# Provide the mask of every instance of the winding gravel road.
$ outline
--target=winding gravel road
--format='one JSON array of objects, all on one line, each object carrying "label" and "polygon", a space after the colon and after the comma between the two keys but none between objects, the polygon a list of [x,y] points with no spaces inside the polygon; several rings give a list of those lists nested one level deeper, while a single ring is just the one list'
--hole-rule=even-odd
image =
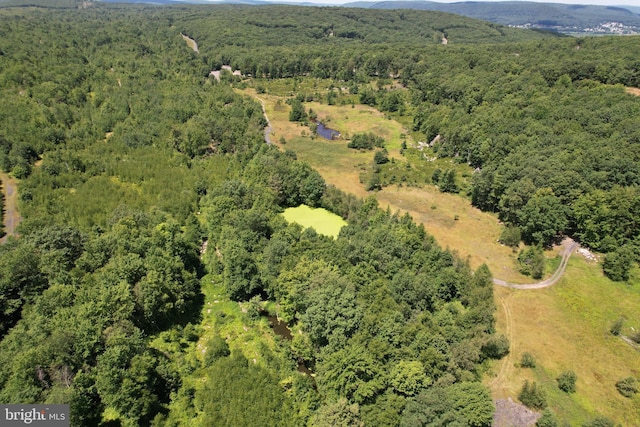
[{"label": "winding gravel road", "polygon": [[540,282],[531,284],[517,284],[509,283],[503,280],[495,278],[493,279],[493,283],[497,285],[514,289],[539,289],[548,287],[553,285],[560,279],[566,268],[569,259],[573,253],[581,245],[570,238],[566,238],[562,243],[563,248],[561,262],[559,266],[552,276]]}]

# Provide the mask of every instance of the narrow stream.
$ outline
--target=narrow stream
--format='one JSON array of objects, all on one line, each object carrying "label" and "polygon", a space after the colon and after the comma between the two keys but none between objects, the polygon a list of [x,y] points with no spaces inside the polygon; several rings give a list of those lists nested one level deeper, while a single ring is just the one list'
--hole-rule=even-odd
[{"label": "narrow stream", "polygon": [[[287,340],[291,341],[293,337],[287,323],[283,321],[278,319],[277,316],[265,315],[269,322],[275,334],[282,337]],[[298,363],[297,370],[305,374],[311,378],[315,385],[315,379],[313,376],[313,372],[307,367],[302,359],[298,359],[297,362]]]},{"label": "narrow stream", "polygon": [[269,315],[266,316],[275,334],[284,338],[289,341],[291,341],[293,337],[287,323],[283,321],[278,319],[277,316]]}]

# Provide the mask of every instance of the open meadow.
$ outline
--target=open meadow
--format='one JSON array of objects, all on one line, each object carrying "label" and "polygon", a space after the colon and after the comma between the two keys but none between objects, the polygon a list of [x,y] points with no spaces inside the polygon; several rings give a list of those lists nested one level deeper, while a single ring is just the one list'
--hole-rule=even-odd
[{"label": "open meadow", "polygon": [[[496,286],[494,292],[497,308],[497,328],[511,340],[511,352],[505,358],[494,363],[484,382],[491,388],[494,398],[516,398],[525,380],[535,381],[542,386],[550,406],[561,420],[572,425],[581,425],[598,412],[626,426],[640,425],[640,408],[637,396],[630,400],[616,392],[615,383],[623,378],[640,375],[640,351],[609,332],[613,323],[622,316],[627,319],[623,333],[631,334],[640,328],[640,285],[636,279],[630,284],[612,282],[603,276],[600,264],[574,254],[564,275],[555,286],[537,290],[514,290]],[[576,393],[567,394],[557,388],[556,378],[559,374],[572,369],[577,375]],[[532,353],[537,364],[534,369],[519,368],[519,363],[524,352]]]},{"label": "open meadow", "polygon": [[[504,280],[516,282],[528,280],[513,268],[516,255],[512,250],[497,241],[501,231],[501,226],[496,216],[473,207],[468,200],[458,195],[443,193],[433,186],[411,186],[391,185],[377,192],[368,192],[360,179],[361,172],[371,165],[373,152],[349,149],[345,140],[328,140],[318,137],[311,137],[309,128],[288,120],[289,108],[282,97],[264,94],[256,95],[252,89],[245,92],[254,95],[262,101],[272,129],[271,140],[278,141],[283,137],[286,143],[277,142],[281,149],[293,150],[299,159],[307,162],[321,173],[327,183],[359,197],[375,195],[382,208],[411,214],[417,222],[424,224],[427,231],[435,237],[440,245],[457,251],[464,257],[469,257],[472,267],[476,268],[486,262],[495,276]],[[314,102],[305,105],[317,112],[319,119],[326,119],[329,127],[343,133],[373,132],[385,138],[390,157],[398,156],[398,163],[402,162],[400,153],[401,135],[406,135],[407,146],[415,143],[401,124],[371,107],[365,106],[331,106]],[[444,166],[451,165],[447,159],[439,162]]]}]

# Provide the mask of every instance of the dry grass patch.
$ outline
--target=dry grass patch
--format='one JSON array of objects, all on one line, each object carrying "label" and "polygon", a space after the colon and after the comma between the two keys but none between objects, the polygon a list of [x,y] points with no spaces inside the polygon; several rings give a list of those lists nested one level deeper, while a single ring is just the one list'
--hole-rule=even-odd
[{"label": "dry grass patch", "polygon": [[331,141],[320,138],[313,138],[295,137],[288,141],[285,147],[296,152],[298,159],[305,161],[320,173],[328,184],[334,185],[342,190],[364,197],[368,194],[359,180],[359,176],[362,170],[367,168],[373,159],[373,152],[362,152],[348,148],[344,141]]},{"label": "dry grass patch", "polygon": [[238,92],[250,95],[261,101],[269,121],[272,128],[271,134],[271,138],[276,144],[281,137],[288,141],[295,137],[299,137],[303,131],[309,133],[308,127],[304,127],[297,123],[289,122],[289,115],[290,107],[285,103],[283,98],[271,95],[263,94],[256,94],[254,89],[248,89]]},{"label": "dry grass patch", "polygon": [[187,36],[183,34],[181,34],[182,37],[190,49],[191,48],[194,52],[198,53],[198,47],[196,41]]},{"label": "dry grass patch", "polygon": [[[621,316],[629,318],[627,328],[640,328],[640,282],[630,285],[614,283],[603,277],[599,265],[574,255],[563,278],[553,287],[540,290],[522,291],[496,287],[497,329],[511,339],[511,353],[493,366],[493,374],[486,381],[496,398],[516,397],[525,379],[534,380],[543,385],[552,408],[562,420],[570,425],[578,425],[600,413],[624,425],[640,425],[640,410],[638,397],[631,399],[624,398],[616,391],[615,384],[621,378],[640,375],[640,353],[609,333],[610,325]],[[555,379],[560,373],[567,370],[574,370],[578,377],[576,394],[568,395],[558,390]],[[534,355],[538,366],[534,369],[520,369],[516,365],[524,351]]]},{"label": "dry grass patch", "polygon": [[383,208],[390,207],[392,211],[397,210],[410,213],[416,221],[423,224],[428,232],[433,235],[441,246],[455,249],[462,257],[468,257],[472,267],[476,268],[485,262],[495,276],[508,281],[525,283],[528,279],[520,274],[514,269],[516,254],[509,248],[496,242],[501,230],[501,226],[495,215],[483,212],[471,205],[467,199],[457,195],[442,193],[434,187],[412,188],[390,186],[377,193],[377,198]]},{"label": "dry grass patch", "polygon": [[0,173],[0,178],[2,190],[4,197],[3,204],[4,202],[3,223],[4,231],[6,235],[0,239],[0,243],[6,241],[8,237],[17,235],[16,231],[22,219],[22,218],[18,210],[17,180],[11,176],[5,173]]},{"label": "dry grass patch", "polygon": [[640,88],[628,87],[626,89],[627,94],[628,93],[636,96],[640,96]]}]

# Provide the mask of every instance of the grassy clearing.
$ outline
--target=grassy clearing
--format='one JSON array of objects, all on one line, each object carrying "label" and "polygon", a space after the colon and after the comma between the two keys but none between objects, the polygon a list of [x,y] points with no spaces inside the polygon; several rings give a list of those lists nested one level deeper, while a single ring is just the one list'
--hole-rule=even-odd
[{"label": "grassy clearing", "polygon": [[[640,425],[640,400],[638,396],[633,399],[624,398],[616,391],[615,384],[619,379],[630,376],[640,376],[640,353],[608,332],[615,320],[622,316],[628,318],[624,332],[640,329],[640,280],[631,285],[614,283],[603,277],[599,265],[574,255],[563,278],[554,287],[533,291],[520,291],[496,287],[495,292],[497,311],[498,330],[503,331],[511,339],[511,353],[501,361],[497,362],[486,382],[491,387],[494,397],[511,397],[515,400],[525,379],[534,380],[544,387],[551,407],[561,420],[572,425],[578,425],[600,413],[624,425]],[[555,378],[562,372],[569,369],[575,371],[578,377],[576,394],[567,395],[557,388]],[[537,367],[532,370],[515,367],[523,352],[531,352],[536,359]]]},{"label": "grassy clearing", "polygon": [[223,285],[215,276],[205,276],[202,280],[202,290],[204,294],[204,303],[201,326],[203,330],[197,346],[199,359],[203,360],[207,343],[213,336],[218,335],[226,339],[232,352],[240,352],[251,362],[258,364],[265,364],[269,353],[276,353],[276,338],[266,318],[262,317],[252,319],[248,312],[251,302],[239,303],[230,300]]},{"label": "grassy clearing", "polygon": [[434,187],[413,188],[390,186],[377,193],[377,197],[382,207],[409,213],[418,222],[424,224],[426,230],[433,235],[441,246],[456,250],[462,257],[468,257],[473,269],[484,263],[488,265],[494,276],[509,281],[524,283],[530,280],[519,273],[515,268],[515,260],[517,256],[511,249],[497,242],[501,229],[501,225],[495,216],[481,211],[471,206],[469,202],[460,196],[442,193]]},{"label": "grassy clearing", "polygon": [[640,88],[627,87],[626,90],[627,93],[637,96],[640,96]]},{"label": "grassy clearing", "polygon": [[[389,152],[390,157],[401,158],[399,151],[402,142],[406,140],[408,144],[414,143],[407,129],[397,121],[386,118],[384,114],[371,107],[360,105],[328,105],[315,102],[304,103],[306,109],[311,109],[317,113],[318,119],[331,128],[340,132],[345,140],[357,133],[372,132],[385,139],[385,146]],[[268,94],[257,94],[254,89],[246,89],[238,92],[253,96],[264,102],[266,112],[272,126],[272,140],[279,141],[282,136],[288,144],[290,139],[302,136],[308,142],[312,142],[310,129],[297,123],[289,122],[288,118],[290,107],[285,103],[286,97]],[[334,141],[346,147],[347,141]],[[371,158],[373,158],[373,152],[370,152]],[[318,137],[315,141],[323,139]]]},{"label": "grassy clearing", "polygon": [[348,148],[344,141],[331,141],[320,138],[313,139],[302,137],[296,137],[289,140],[284,148],[293,150],[299,159],[307,162],[322,175],[327,183],[365,198],[367,193],[360,181],[360,173],[368,169],[373,160],[374,152],[362,152]]},{"label": "grassy clearing", "polygon": [[[316,79],[307,81],[280,80],[269,84],[269,94],[257,94],[255,90],[250,88],[241,92],[262,100],[271,124],[273,141],[285,140],[279,147],[295,151],[299,159],[306,161],[322,174],[327,183],[360,197],[375,194],[383,209],[389,207],[392,211],[409,212],[417,222],[421,222],[443,247],[454,249],[464,257],[468,257],[474,269],[485,262],[496,277],[515,283],[529,283],[531,279],[520,275],[515,266],[516,253],[497,242],[502,227],[496,216],[476,209],[463,196],[441,193],[437,188],[428,185],[422,186],[391,185],[376,193],[367,192],[359,177],[372,166],[373,151],[359,151],[348,148],[345,141],[329,141],[322,138],[312,138],[308,127],[288,121],[289,108],[284,97],[295,95],[294,90],[307,91],[322,91],[330,83]],[[402,124],[371,107],[359,105],[328,105],[310,101],[304,107],[313,109],[330,128],[340,131],[344,138],[359,132],[373,132],[385,138],[390,157],[397,159],[393,166],[384,166],[401,169],[408,163],[400,153],[400,146],[404,141],[409,146],[415,145],[415,141]],[[466,166],[443,159],[431,160],[417,150],[408,149],[407,154],[412,169],[420,176],[427,177],[436,169],[455,169],[460,177],[467,178],[471,172]],[[554,270],[551,264],[547,270],[550,274]],[[548,257],[553,259],[556,253],[548,253]]]},{"label": "grassy clearing", "polygon": [[342,218],[322,208],[313,209],[304,204],[297,207],[286,209],[283,213],[284,218],[289,222],[294,222],[306,228],[313,228],[317,233],[337,238],[341,228],[348,224]]},{"label": "grassy clearing", "polygon": [[185,41],[189,48],[191,48],[194,52],[198,53],[198,46],[195,40],[194,40],[183,34],[181,34],[182,37]]},{"label": "grassy clearing", "polygon": [[[311,139],[309,128],[288,121],[289,107],[280,96],[255,93],[254,89],[248,89],[243,92],[263,100],[272,128],[272,140],[277,141],[282,137],[287,142],[280,147],[296,152],[298,158],[307,162],[321,173],[326,182],[346,192],[362,197],[375,194],[383,209],[388,207],[393,211],[408,212],[434,236],[442,246],[457,250],[464,257],[468,257],[474,269],[485,262],[497,277],[509,281],[526,283],[527,279],[515,270],[515,254],[510,249],[496,242],[502,228],[495,216],[473,208],[467,200],[461,196],[442,193],[433,186],[415,187],[390,186],[377,193],[368,193],[360,180],[361,173],[371,167],[373,151],[359,151],[348,148],[346,141],[329,141],[322,138]],[[398,159],[397,164],[402,164],[404,158],[400,155],[400,146],[404,140],[410,146],[415,143],[402,124],[386,118],[384,114],[368,106],[333,106],[317,103],[306,103],[304,107],[313,109],[321,120],[325,120],[330,128],[340,131],[343,136],[361,132],[374,132],[385,138],[390,156]],[[443,160],[429,167],[462,167]]]},{"label": "grassy clearing", "polygon": [[401,158],[400,151],[401,144],[406,139],[408,144],[412,142],[411,137],[406,129],[399,123],[384,116],[384,114],[373,108],[361,105],[353,106],[349,105],[341,106],[332,106],[316,102],[304,103],[309,108],[313,109],[318,115],[318,119],[331,128],[339,131],[342,135],[344,139],[350,139],[354,134],[370,132],[385,139],[385,148],[388,150],[390,157]]},{"label": "grassy clearing", "polygon": [[[182,339],[176,340],[177,329],[163,332],[150,343],[151,347],[178,360],[176,363],[187,370],[182,377],[183,385],[181,390],[171,403],[171,411],[176,417],[173,421],[178,425],[188,424],[195,427],[206,426],[202,413],[194,413],[192,409],[194,394],[205,386],[208,379],[208,372],[204,366],[205,357],[208,342],[216,335],[225,338],[232,353],[240,353],[251,363],[269,367],[280,371],[283,382],[290,381],[293,375],[303,375],[295,372],[295,362],[290,358],[288,349],[281,339],[275,335],[266,318],[261,316],[256,317],[251,315],[251,302],[239,303],[230,300],[219,276],[208,274],[201,279],[201,287],[204,299],[199,325],[190,332],[183,332]],[[105,410],[106,415],[116,420],[118,414],[110,414]],[[270,312],[274,307],[265,306]],[[191,340],[195,336],[197,341]]]}]

